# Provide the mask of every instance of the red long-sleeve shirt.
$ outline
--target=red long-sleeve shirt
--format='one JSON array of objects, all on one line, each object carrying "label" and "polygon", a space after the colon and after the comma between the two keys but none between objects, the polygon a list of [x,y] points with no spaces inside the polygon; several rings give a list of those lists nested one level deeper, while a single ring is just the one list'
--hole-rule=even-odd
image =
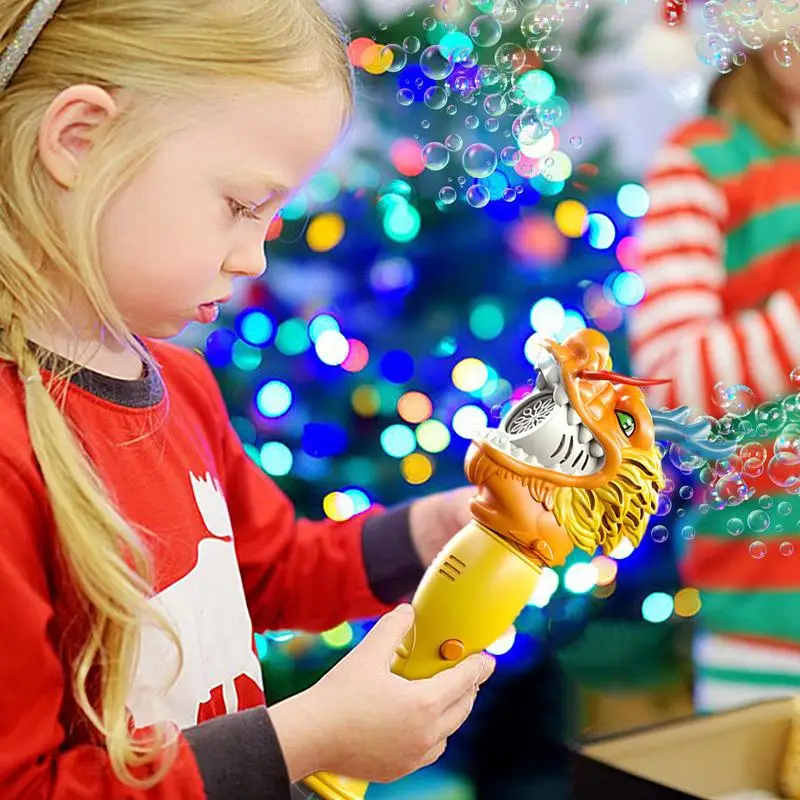
[{"label": "red long-sleeve shirt", "polygon": [[321,632],[349,619],[378,616],[413,588],[422,572],[409,538],[407,511],[369,512],[345,523],[298,521],[290,501],[246,454],[229,422],[224,402],[212,374],[201,356],[168,343],[145,342],[162,369],[137,381],[121,381],[84,369],[72,379],[65,411],[124,516],[141,532],[153,559],[156,577],[154,603],[169,617],[181,637],[186,661],[176,685],[166,694],[163,686],[174,656],[161,635],[146,628],[129,705],[137,728],[170,719],[183,729],[179,758],[164,782],[149,791],[132,790],[116,780],[102,744],[93,740],[77,712],[69,682],[69,661],[80,641],[83,616],[60,558],[47,491],[29,442],[22,387],[14,366],[0,361],[0,649],[0,797],[7,799],[139,798],[151,800],[288,797],[290,788],[280,746],[267,715],[252,632],[290,628]]}]

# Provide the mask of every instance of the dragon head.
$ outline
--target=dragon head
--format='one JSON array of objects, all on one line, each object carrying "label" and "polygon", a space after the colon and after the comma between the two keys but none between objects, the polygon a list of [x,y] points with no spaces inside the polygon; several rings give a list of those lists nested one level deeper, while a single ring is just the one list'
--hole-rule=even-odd
[{"label": "dragon head", "polygon": [[613,373],[608,342],[600,332],[585,328],[561,343],[544,339],[536,365],[538,372],[535,390],[514,405],[495,428],[488,429],[472,441],[465,462],[467,478],[480,489],[472,503],[472,512],[477,521],[498,533],[521,551],[548,565],[559,565],[575,546],[591,554],[600,546],[608,554],[625,540],[636,547],[657,504],[658,494],[664,482],[653,420],[640,386],[653,383]]}]

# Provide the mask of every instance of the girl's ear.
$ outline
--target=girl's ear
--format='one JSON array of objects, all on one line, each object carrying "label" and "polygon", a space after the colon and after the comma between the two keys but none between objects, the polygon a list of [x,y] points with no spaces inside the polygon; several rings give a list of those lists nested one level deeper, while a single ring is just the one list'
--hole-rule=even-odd
[{"label": "girl's ear", "polygon": [[38,143],[39,155],[45,167],[56,183],[65,188],[70,188],[75,182],[91,149],[93,137],[99,127],[119,115],[118,103],[107,91],[95,85],[82,84],[73,86],[59,93],[49,105],[40,124]]}]

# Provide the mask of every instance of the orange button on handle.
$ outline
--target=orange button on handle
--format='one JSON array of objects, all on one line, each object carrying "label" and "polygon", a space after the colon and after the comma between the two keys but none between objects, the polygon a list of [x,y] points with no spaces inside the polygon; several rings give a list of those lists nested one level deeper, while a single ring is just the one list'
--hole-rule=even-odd
[{"label": "orange button on handle", "polygon": [[457,639],[449,639],[440,645],[440,654],[443,659],[449,661],[454,661],[458,660],[464,655],[465,649],[463,642]]}]

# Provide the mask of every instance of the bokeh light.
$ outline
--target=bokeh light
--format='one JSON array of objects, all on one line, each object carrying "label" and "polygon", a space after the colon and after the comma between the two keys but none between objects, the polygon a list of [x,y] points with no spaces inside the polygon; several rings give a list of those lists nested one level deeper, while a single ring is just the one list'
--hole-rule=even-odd
[{"label": "bokeh light", "polygon": [[505,323],[505,317],[502,309],[496,302],[485,301],[476,305],[471,311],[469,321],[470,330],[476,338],[483,340],[492,340],[496,338],[502,333]]},{"label": "bokeh light", "polygon": [[564,200],[557,205],[554,215],[555,222],[560,232],[565,236],[571,238],[580,238],[586,232],[588,225],[588,212],[586,207],[578,201],[574,200]]},{"label": "bokeh light", "polygon": [[674,600],[674,611],[677,617],[689,618],[694,616],[700,612],[702,605],[700,593],[696,588],[686,587],[679,590],[676,594]]},{"label": "bokeh light", "polygon": [[348,372],[355,373],[359,372],[366,368],[369,362],[369,351],[364,342],[356,339],[348,339],[349,352],[341,365],[344,370]]},{"label": "bokeh light", "polygon": [[433,409],[433,405],[431,399],[424,393],[417,391],[411,391],[402,395],[398,401],[397,406],[398,415],[407,423],[416,424],[420,423],[426,420],[431,416]]},{"label": "bokeh light", "polygon": [[587,233],[590,246],[598,250],[605,250],[610,248],[614,243],[616,235],[616,229],[611,219],[603,213],[592,213],[588,215],[588,228]]},{"label": "bokeh light", "polygon": [[439,420],[429,419],[419,425],[416,430],[416,438],[420,447],[427,452],[435,454],[443,451],[449,446],[451,439],[450,431],[446,425]]},{"label": "bokeh light", "polygon": [[258,392],[256,396],[256,405],[260,413],[267,418],[278,418],[287,413],[291,406],[293,401],[293,395],[289,386],[283,382],[278,380],[274,380],[266,383]]},{"label": "bokeh light", "polygon": [[644,620],[652,623],[660,623],[669,619],[673,613],[674,607],[673,597],[668,594],[663,592],[653,592],[643,600],[641,610],[642,616]]},{"label": "bokeh light", "polygon": [[411,454],[416,448],[416,437],[414,431],[406,425],[402,424],[393,424],[386,428],[381,434],[380,440],[382,448],[387,455],[397,459],[402,459]]},{"label": "bokeh light", "polygon": [[359,416],[367,418],[376,416],[380,412],[381,400],[380,395],[377,389],[373,386],[364,385],[356,388],[351,395],[351,402],[354,410]]},{"label": "bokeh light", "polygon": [[617,194],[617,204],[621,212],[627,216],[633,218],[639,218],[645,215],[649,208],[649,195],[645,188],[639,184],[629,183],[620,187]]},{"label": "bokeh light", "polygon": [[537,301],[531,309],[530,316],[530,324],[534,331],[542,336],[552,336],[558,333],[563,327],[565,320],[565,311],[561,303],[554,298],[546,297]]},{"label": "bokeh light", "polygon": [[451,378],[454,386],[464,392],[472,392],[478,390],[485,385],[488,379],[488,370],[486,364],[479,359],[470,357],[459,361],[454,367],[452,371]]},{"label": "bokeh light", "polygon": [[263,347],[269,344],[275,333],[275,328],[274,321],[265,313],[261,311],[248,311],[239,316],[237,323],[239,335],[246,343],[255,347]]},{"label": "bokeh light", "polygon": [[345,622],[338,626],[321,634],[322,641],[328,646],[334,649],[342,649],[347,647],[354,641],[354,635],[351,623]]},{"label": "bokeh light", "polygon": [[598,569],[593,563],[579,562],[568,567],[564,574],[564,586],[570,592],[576,594],[584,594],[590,591],[596,586],[598,577]]},{"label": "bokeh light", "polygon": [[315,348],[318,358],[325,364],[331,366],[340,366],[347,358],[350,351],[350,344],[346,337],[338,330],[324,330],[316,337]]},{"label": "bokeh light", "polygon": [[291,451],[285,444],[278,442],[267,442],[261,447],[259,455],[259,462],[266,473],[274,477],[279,477],[287,475],[291,471],[293,464],[293,456]]},{"label": "bokeh light", "polygon": [[421,453],[412,453],[401,460],[401,472],[407,483],[414,485],[419,485],[424,483],[430,479],[433,473],[433,465],[430,459],[425,455]]},{"label": "bokeh light", "polygon": [[353,499],[346,493],[339,491],[328,493],[323,500],[323,509],[325,516],[334,521],[340,522],[351,518],[356,513]]},{"label": "bokeh light", "polygon": [[345,224],[343,218],[337,213],[323,213],[311,220],[306,231],[306,240],[310,249],[318,253],[327,252],[336,247],[343,240],[345,233]]},{"label": "bokeh light", "polygon": [[452,424],[452,428],[457,435],[464,439],[470,439],[487,426],[488,418],[486,412],[480,407],[472,404],[463,406],[456,411],[453,417]]},{"label": "bokeh light", "polygon": [[299,318],[293,318],[285,321],[279,326],[275,341],[275,347],[283,354],[287,356],[295,356],[304,353],[310,348],[311,344],[308,334],[306,322]]}]

